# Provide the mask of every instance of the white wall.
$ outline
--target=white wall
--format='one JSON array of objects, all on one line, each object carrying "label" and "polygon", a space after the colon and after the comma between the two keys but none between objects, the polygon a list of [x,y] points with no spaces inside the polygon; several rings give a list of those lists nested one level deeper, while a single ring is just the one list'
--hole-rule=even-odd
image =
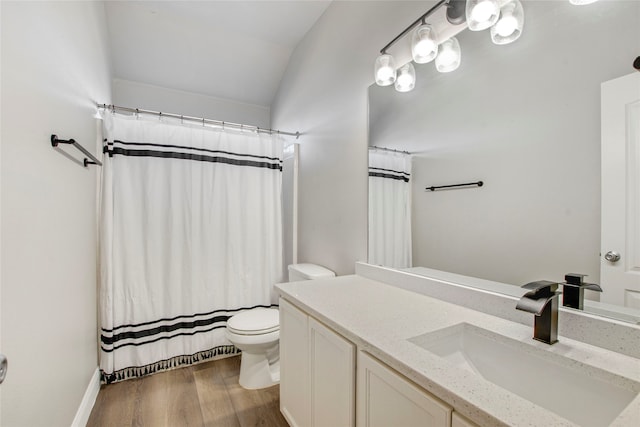
[{"label": "white wall", "polygon": [[354,273],[354,262],[367,260],[367,88],[373,81],[373,64],[379,50],[401,30],[430,6],[424,2],[337,2],[333,3],[297,47],[291,58],[272,109],[272,125],[276,128],[303,132],[300,141],[298,261],[319,263],[341,274]]},{"label": "white wall", "polygon": [[113,103],[119,106],[186,115],[196,117],[201,117],[268,128],[270,127],[270,107],[249,104],[188,92],[120,79],[113,79]]},{"label": "white wall", "polygon": [[[599,283],[600,249],[600,83],[633,72],[631,64],[640,51],[640,2],[612,1],[577,7],[567,2],[526,1],[525,6],[525,32],[513,45],[493,46],[487,32],[463,32],[458,37],[463,52],[460,69],[448,74],[439,74],[431,64],[417,67],[417,83],[414,92],[400,94],[389,88],[371,87],[371,108],[377,118],[371,122],[371,136],[377,145],[420,152],[413,162],[413,264],[507,283],[522,284],[538,279],[563,280],[566,273],[575,272],[589,274],[587,281]],[[424,187],[482,180],[486,184],[482,188],[426,193]]]},{"label": "white wall", "polygon": [[[110,70],[103,3],[94,2],[3,2],[1,18],[1,99],[2,105],[1,154],[1,251],[1,350],[9,359],[9,373],[2,387],[2,426],[70,426],[97,365],[96,260],[96,166],[85,169],[52,149],[49,140],[51,132],[63,138],[74,138],[92,152],[96,147],[95,102],[110,102]],[[71,154],[80,158],[79,152],[70,149]]]}]

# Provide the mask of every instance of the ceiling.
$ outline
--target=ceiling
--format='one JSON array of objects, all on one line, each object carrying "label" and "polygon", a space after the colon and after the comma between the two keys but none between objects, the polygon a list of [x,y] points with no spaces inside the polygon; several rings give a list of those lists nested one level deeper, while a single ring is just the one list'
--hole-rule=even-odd
[{"label": "ceiling", "polygon": [[268,1],[237,1],[109,1],[105,2],[114,78],[128,80],[268,107],[272,104],[290,56],[297,45],[330,4],[328,0]]}]

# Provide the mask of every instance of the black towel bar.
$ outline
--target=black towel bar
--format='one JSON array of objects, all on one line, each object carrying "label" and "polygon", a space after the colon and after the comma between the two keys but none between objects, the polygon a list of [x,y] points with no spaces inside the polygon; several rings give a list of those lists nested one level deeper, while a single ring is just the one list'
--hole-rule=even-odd
[{"label": "black towel bar", "polygon": [[435,191],[439,189],[445,189],[454,188],[465,187],[474,186],[481,187],[484,185],[483,181],[479,181],[475,182],[449,185],[437,186],[426,187],[426,190]]},{"label": "black towel bar", "polygon": [[91,164],[96,165],[102,166],[102,163],[93,155],[76,141],[74,139],[64,140],[60,139],[54,134],[52,134],[50,139],[52,147],[56,147],[60,144],[68,144],[72,145],[86,156],[88,157],[83,160],[82,164],[86,167]]}]

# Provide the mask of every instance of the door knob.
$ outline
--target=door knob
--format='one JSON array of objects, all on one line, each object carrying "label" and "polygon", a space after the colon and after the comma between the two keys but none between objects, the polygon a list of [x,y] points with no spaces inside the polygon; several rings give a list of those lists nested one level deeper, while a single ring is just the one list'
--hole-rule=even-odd
[{"label": "door knob", "polygon": [[3,382],[6,376],[8,367],[8,364],[6,356],[4,354],[0,354],[0,384]]},{"label": "door knob", "polygon": [[604,258],[608,261],[614,263],[620,260],[621,257],[619,253],[614,251],[609,251],[605,254]]}]

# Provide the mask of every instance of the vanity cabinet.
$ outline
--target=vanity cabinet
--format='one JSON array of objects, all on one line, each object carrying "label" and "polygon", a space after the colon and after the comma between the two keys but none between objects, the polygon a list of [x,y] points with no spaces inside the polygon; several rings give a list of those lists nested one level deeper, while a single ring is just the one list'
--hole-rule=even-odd
[{"label": "vanity cabinet", "polygon": [[280,409],[289,424],[293,427],[353,426],[355,422],[355,345],[283,299],[280,299],[280,356],[281,360]]},{"label": "vanity cabinet", "polygon": [[479,427],[455,413],[451,407],[412,382],[402,375],[362,350],[358,351],[354,344],[295,306],[280,298],[280,352],[281,366],[280,389],[280,410],[291,427],[379,427],[402,426],[455,427]]},{"label": "vanity cabinet", "polygon": [[451,427],[452,408],[409,381],[406,378],[362,351],[358,353],[357,367],[357,385],[358,389],[357,406],[357,427],[365,427],[412,426]]}]

